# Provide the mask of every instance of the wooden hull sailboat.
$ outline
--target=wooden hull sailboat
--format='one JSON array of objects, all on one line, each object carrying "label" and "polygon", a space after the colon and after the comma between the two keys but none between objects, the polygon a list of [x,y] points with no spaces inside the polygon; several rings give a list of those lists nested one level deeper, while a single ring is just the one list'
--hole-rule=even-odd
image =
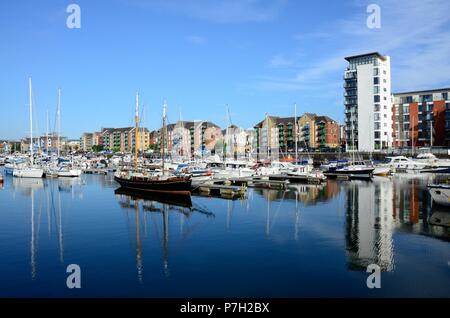
[{"label": "wooden hull sailboat", "polygon": [[115,181],[119,183],[121,187],[129,190],[160,193],[184,195],[190,195],[191,191],[191,185],[192,179],[191,175],[187,176],[166,175],[164,168],[164,144],[166,104],[164,102],[163,119],[163,132],[161,136],[162,152],[162,173],[150,172],[141,171],[138,166],[138,129],[139,118],[138,115],[138,94],[136,94],[136,104],[135,117],[136,121],[135,134],[135,154],[134,171],[128,170],[117,171],[114,176]]},{"label": "wooden hull sailboat", "polygon": [[159,178],[156,176],[140,176],[131,174],[130,177],[119,173],[114,176],[115,181],[119,183],[123,188],[128,189],[140,191],[150,192],[169,193],[185,195],[189,195],[191,191],[191,177],[179,177],[175,176],[171,177],[163,177]]}]

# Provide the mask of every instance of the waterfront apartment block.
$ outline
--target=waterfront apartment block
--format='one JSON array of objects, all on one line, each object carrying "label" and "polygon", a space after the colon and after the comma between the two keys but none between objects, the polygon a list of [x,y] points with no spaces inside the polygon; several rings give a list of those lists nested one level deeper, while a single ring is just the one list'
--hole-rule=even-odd
[{"label": "waterfront apartment block", "polygon": [[91,151],[93,146],[101,144],[100,143],[100,133],[83,133],[80,139],[81,143],[81,150],[87,152],[87,151]]},{"label": "waterfront apartment block", "polygon": [[299,147],[308,151],[316,148],[316,121],[317,115],[310,113],[306,113],[300,117],[298,124],[299,130]]},{"label": "waterfront apartment block", "polygon": [[[208,121],[177,121],[179,122],[167,125],[166,128],[165,151],[173,156],[191,158],[195,156],[199,156],[211,154],[215,154],[218,142],[223,139],[221,128],[217,125]],[[149,138],[155,147],[155,151],[160,152],[161,148],[161,136],[162,128],[150,133]]]},{"label": "waterfront apartment block", "polygon": [[393,127],[392,125],[393,135],[394,147],[399,148],[426,147],[435,146],[446,147],[450,147],[450,88],[444,88],[425,91],[417,91],[398,93],[394,93],[394,102],[392,110]]},{"label": "waterfront apartment block", "polygon": [[317,116],[315,121],[316,129],[316,133],[315,137],[316,141],[316,145],[319,149],[328,148],[337,148],[340,146],[339,135],[339,124],[328,116]]},{"label": "waterfront apartment block", "polygon": [[339,135],[339,124],[328,116],[319,116],[315,114],[307,113],[297,118],[297,128],[295,128],[295,117],[283,117],[269,116],[264,120],[255,125],[254,132],[253,146],[262,158],[272,154],[291,154],[295,152],[295,134],[297,133],[298,150],[308,151],[316,149],[331,148],[336,148],[340,146]]},{"label": "waterfront apartment block", "polygon": [[369,151],[377,151],[390,148],[392,145],[392,111],[390,57],[384,56],[377,52],[352,56],[344,58],[348,61],[348,66],[344,74],[344,95],[345,113],[346,135],[348,150]]},{"label": "waterfront apartment block", "polygon": [[[278,126],[279,122],[283,126],[283,124],[280,120],[280,117],[272,116],[266,116],[266,118],[258,123],[254,127],[254,132],[255,138],[253,143],[253,147],[256,151],[258,159],[278,159],[280,151],[279,136],[278,136],[280,128]],[[284,124],[287,124],[289,122],[294,122],[294,119],[290,120],[287,118],[283,119]],[[281,129],[284,129],[282,126]]]},{"label": "waterfront apartment block", "polygon": [[[53,152],[57,152],[58,148],[63,151],[66,146],[68,142],[67,137],[62,136],[58,140],[58,135],[55,133],[51,133],[47,135],[41,135],[33,138],[33,151]],[[20,149],[19,147],[20,152],[26,152],[30,151],[30,138],[25,138],[20,140]],[[60,145],[57,143],[60,142]]]},{"label": "waterfront apartment block", "polygon": [[[101,143],[105,149],[122,152],[130,152],[134,151],[136,142],[135,141],[135,127],[125,127],[123,128],[103,128],[99,134],[98,139],[99,143]],[[143,127],[139,128],[138,143],[138,151],[144,151],[148,149],[150,145],[150,133],[148,129]]]}]

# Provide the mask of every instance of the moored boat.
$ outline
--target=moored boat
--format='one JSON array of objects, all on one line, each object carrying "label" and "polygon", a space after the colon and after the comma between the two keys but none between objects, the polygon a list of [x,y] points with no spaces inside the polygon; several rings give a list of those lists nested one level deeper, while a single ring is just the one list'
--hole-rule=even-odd
[{"label": "moored boat", "polygon": [[450,184],[430,184],[428,185],[427,185],[429,192],[432,198],[437,204],[450,207]]},{"label": "moored boat", "polygon": [[14,177],[25,178],[42,178],[44,174],[44,173],[43,169],[30,167],[24,167],[26,168],[14,169],[13,174]]},{"label": "moored boat", "polygon": [[190,176],[165,176],[154,174],[150,174],[123,171],[119,172],[116,172],[113,179],[120,184],[123,188],[141,191],[152,192],[169,193],[189,195],[191,191],[191,184],[192,180]]}]

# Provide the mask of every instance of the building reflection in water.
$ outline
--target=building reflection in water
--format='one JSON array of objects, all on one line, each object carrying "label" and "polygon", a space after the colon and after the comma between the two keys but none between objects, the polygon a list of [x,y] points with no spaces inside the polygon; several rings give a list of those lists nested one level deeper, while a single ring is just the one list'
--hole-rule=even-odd
[{"label": "building reflection in water", "polygon": [[404,231],[410,233],[429,236],[450,241],[449,228],[444,226],[436,226],[436,223],[432,223],[434,213],[443,213],[448,216],[448,212],[442,212],[433,207],[426,185],[430,181],[429,177],[408,176],[390,178],[375,178],[372,182],[354,181],[347,183],[346,210],[346,243],[350,268],[356,270],[365,270],[369,264],[377,264],[385,271],[391,271],[395,268],[393,236],[394,231]]},{"label": "building reflection in water", "polygon": [[[143,281],[143,255],[141,245],[140,227],[144,225],[146,230],[146,214],[150,212],[152,217],[157,214],[161,215],[162,230],[161,243],[163,262],[163,269],[166,276],[170,275],[169,266],[169,214],[176,213],[180,215],[180,229],[183,238],[187,235],[184,226],[184,220],[190,219],[193,213],[201,214],[207,217],[216,217],[213,213],[203,208],[193,205],[190,196],[157,195],[146,193],[130,191],[123,188],[115,190],[116,198],[123,209],[127,210],[134,209],[135,221],[135,229],[136,235],[135,239],[136,249],[136,264],[138,279],[141,284]],[[140,219],[145,220],[141,225]],[[161,231],[156,230],[157,234]]]}]

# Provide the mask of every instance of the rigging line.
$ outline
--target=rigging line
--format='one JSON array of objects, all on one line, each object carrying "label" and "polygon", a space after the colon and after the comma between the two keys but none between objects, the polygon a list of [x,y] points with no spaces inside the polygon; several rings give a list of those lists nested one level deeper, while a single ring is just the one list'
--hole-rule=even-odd
[{"label": "rigging line", "polygon": [[277,217],[279,213],[279,211],[284,201],[285,196],[286,192],[285,190],[283,193],[283,194],[282,198],[280,202],[280,204],[279,204],[274,216],[272,217],[272,221],[270,226],[270,230],[272,230],[274,226],[275,222],[276,224]]}]

